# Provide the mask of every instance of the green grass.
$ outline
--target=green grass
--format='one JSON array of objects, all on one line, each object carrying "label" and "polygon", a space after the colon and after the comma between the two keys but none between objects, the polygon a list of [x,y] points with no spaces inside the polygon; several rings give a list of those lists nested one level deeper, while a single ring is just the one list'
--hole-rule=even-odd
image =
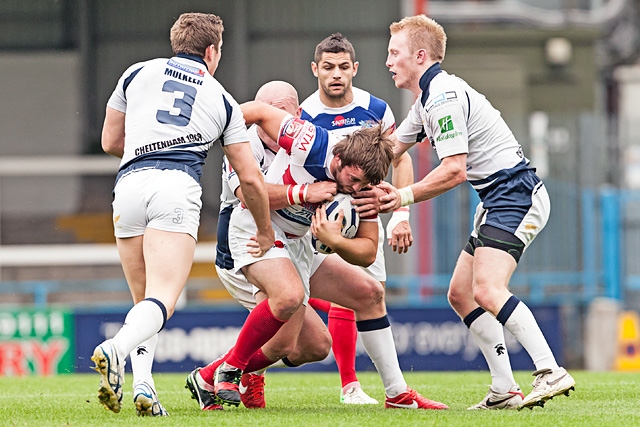
[{"label": "green grass", "polygon": [[[450,372],[442,373],[418,372],[404,373],[408,384],[428,397],[449,404],[449,411],[384,410],[383,405],[358,407],[339,404],[339,378],[337,374],[297,373],[290,371],[274,371],[267,374],[266,392],[267,410],[253,410],[225,407],[224,411],[201,412],[184,387],[185,374],[156,374],[155,380],[161,401],[170,413],[171,417],[154,419],[136,417],[132,401],[131,378],[128,374],[122,412],[117,415],[102,408],[96,397],[99,378],[97,374],[78,374],[49,377],[0,378],[0,426],[189,426],[293,426],[300,427],[323,426],[446,426],[450,427],[487,426],[495,427],[506,426],[548,427],[571,426],[640,426],[640,373],[596,373],[571,371],[577,382],[576,391],[569,397],[560,396],[547,403],[545,407],[519,411],[466,411],[467,407],[480,401],[488,389],[489,373],[467,372]],[[384,393],[379,377],[374,373],[358,373],[360,380],[368,394],[382,402]],[[531,373],[517,372],[516,377],[526,395],[530,390]]]}]

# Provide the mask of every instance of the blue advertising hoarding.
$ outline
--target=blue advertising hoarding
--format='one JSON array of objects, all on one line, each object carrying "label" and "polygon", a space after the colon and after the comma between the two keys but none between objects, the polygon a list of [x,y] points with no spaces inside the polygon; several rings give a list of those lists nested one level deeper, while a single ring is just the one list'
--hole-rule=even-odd
[{"label": "blue advertising hoarding", "polygon": [[[487,370],[487,365],[465,326],[451,309],[442,308],[436,309],[413,308],[409,309],[389,309],[389,316],[391,320],[399,361],[402,369],[420,371]],[[192,311],[178,311],[167,322],[159,338],[154,367],[154,372],[188,372],[196,367],[205,365],[224,353],[233,346],[248,311],[239,309],[216,309]],[[103,313],[76,313],[76,372],[88,372],[92,364],[90,357],[95,347],[105,339],[113,336],[122,325],[126,312],[107,312]],[[559,309],[555,307],[539,307],[532,310],[558,361],[562,364],[562,333]],[[534,366],[526,352],[509,333],[504,332],[513,370],[534,370]],[[324,361],[307,365],[297,369],[308,371],[336,371],[333,355],[329,355]],[[357,370],[376,370],[363,348],[362,343],[358,342]]]}]

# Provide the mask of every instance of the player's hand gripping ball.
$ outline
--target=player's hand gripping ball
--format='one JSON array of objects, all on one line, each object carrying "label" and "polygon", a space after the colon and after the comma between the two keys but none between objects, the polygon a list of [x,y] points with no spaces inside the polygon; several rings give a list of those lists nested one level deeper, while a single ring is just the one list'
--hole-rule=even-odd
[{"label": "player's hand gripping ball", "polygon": [[[336,222],[341,210],[345,213],[342,221],[341,234],[346,238],[354,238],[358,230],[360,219],[358,212],[356,212],[355,207],[350,202],[354,199],[351,195],[344,193],[337,193],[332,201],[328,201],[324,203],[326,211],[327,219]],[[333,250],[328,246],[323,243],[314,236],[312,236],[312,243],[315,250],[320,253],[327,254],[333,253]]]}]

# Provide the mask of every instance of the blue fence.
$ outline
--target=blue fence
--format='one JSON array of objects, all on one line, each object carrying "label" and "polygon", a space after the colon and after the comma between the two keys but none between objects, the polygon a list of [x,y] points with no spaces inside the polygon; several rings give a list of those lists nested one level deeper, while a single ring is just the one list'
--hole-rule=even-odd
[{"label": "blue fence", "polygon": [[[595,297],[604,296],[624,301],[629,305],[640,299],[640,263],[635,261],[635,254],[640,253],[640,191],[619,190],[610,188],[596,189],[582,189],[564,182],[547,180],[546,184],[552,200],[552,214],[546,228],[525,253],[511,281],[511,290],[532,305],[559,304],[587,304]],[[468,237],[477,196],[464,185],[431,201],[432,221],[429,232],[430,260],[423,259],[424,255],[419,252],[421,233],[425,231],[425,224],[416,224],[426,204],[416,204],[412,218],[416,242],[411,250],[416,252],[416,264],[428,261],[434,270],[425,275],[410,271],[389,275],[387,283],[389,305],[412,307],[448,307],[446,296],[449,280],[459,253]],[[128,292],[124,280],[95,280],[89,281],[50,281],[0,282],[0,295],[13,293],[30,294],[36,307],[46,307],[51,293],[69,290],[99,290],[103,292]]]},{"label": "blue fence", "polygon": [[[562,182],[547,180],[546,184],[552,201],[552,214],[546,228],[525,253],[511,281],[511,290],[530,304],[587,304],[596,297],[603,296],[626,301],[640,290],[640,263],[635,261],[635,254],[640,253],[640,192],[607,188],[599,189],[584,189]],[[448,285],[455,263],[472,227],[470,223],[477,201],[476,193],[465,188],[460,188],[433,200],[432,247],[434,272],[427,274],[397,274],[388,276],[387,285],[390,295],[397,294],[397,300],[409,306],[447,306],[446,295]],[[413,228],[418,231],[421,225],[414,222]],[[424,261],[418,257],[417,263]]]}]

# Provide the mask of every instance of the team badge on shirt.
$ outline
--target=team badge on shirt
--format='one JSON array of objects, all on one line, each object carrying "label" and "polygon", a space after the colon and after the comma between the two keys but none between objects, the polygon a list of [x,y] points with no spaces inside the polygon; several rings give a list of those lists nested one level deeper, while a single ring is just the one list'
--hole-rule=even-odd
[{"label": "team badge on shirt", "polygon": [[293,140],[298,137],[302,129],[304,122],[300,120],[293,118],[287,123],[282,136],[289,138]]}]

